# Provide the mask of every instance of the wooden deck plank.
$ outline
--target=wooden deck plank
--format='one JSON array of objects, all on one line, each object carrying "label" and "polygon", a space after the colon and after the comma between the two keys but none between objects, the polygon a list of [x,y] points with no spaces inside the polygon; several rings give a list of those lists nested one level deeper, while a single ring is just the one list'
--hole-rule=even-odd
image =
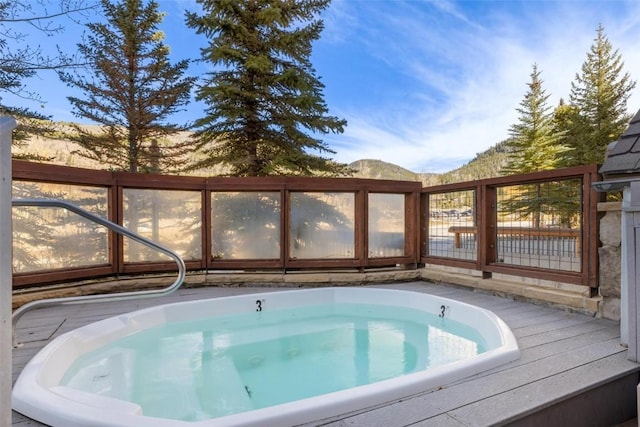
[{"label": "wooden deck plank", "polygon": [[33,427],[42,426],[42,424],[38,422],[25,417],[20,414],[19,414],[14,411],[12,415],[12,426],[15,427],[26,427],[28,426]]},{"label": "wooden deck plank", "polygon": [[507,365],[497,367],[491,370],[480,373],[459,382],[464,382],[475,378],[479,378],[492,375],[499,372],[521,366],[527,365],[538,360],[542,360],[564,352],[569,352],[582,351],[583,348],[598,343],[605,343],[614,340],[619,340],[619,332],[618,328],[611,327],[596,331],[592,334],[584,334],[565,338],[561,340],[551,341],[538,345],[534,347],[526,348],[521,347],[521,357]]},{"label": "wooden deck plank", "polygon": [[[551,377],[563,374],[563,378],[577,367],[591,364],[612,355],[622,354],[622,357],[607,360],[616,374],[636,365],[628,361],[616,340],[611,340],[604,345],[600,344],[586,347],[579,352],[569,352],[556,355],[524,365],[514,366],[506,365],[508,368],[489,376],[462,381],[456,384],[410,397],[386,406],[367,411],[351,417],[353,425],[366,426],[381,425],[406,426],[466,407],[477,403],[476,411],[492,413],[493,421],[487,423],[481,422],[466,425],[490,425],[503,415],[506,420],[514,415],[508,412],[502,413],[498,407],[493,405],[493,399],[510,391],[517,395],[523,387],[543,381]],[[560,384],[554,394],[542,393],[528,396],[526,402],[535,401],[535,405],[548,404],[556,394],[565,391],[575,392],[573,385],[579,382],[564,380],[564,387]],[[509,406],[510,411],[518,411],[519,405]],[[488,402],[487,407],[481,407],[484,401]],[[459,421],[463,418],[456,416]]]},{"label": "wooden deck plank", "polygon": [[21,343],[46,341],[55,336],[65,323],[66,319],[58,319],[50,321],[46,324],[34,325],[30,324],[29,327],[17,329],[17,335]]},{"label": "wooden deck plank", "polygon": [[513,304],[503,309],[491,309],[504,320],[512,320],[533,318],[545,316],[553,312],[556,309],[552,309],[531,304],[522,305],[520,304]]},{"label": "wooden deck plank", "polygon": [[561,337],[546,335],[544,343],[536,343],[536,345],[529,345],[524,340],[518,342],[522,353],[519,361],[534,360],[541,359],[549,356],[555,354],[577,350],[588,345],[602,343],[617,339],[619,343],[619,328],[615,327],[607,327],[595,330],[588,333],[580,333],[576,329],[573,335],[569,332]]},{"label": "wooden deck plank", "polygon": [[457,420],[453,417],[447,414],[439,415],[428,420],[420,421],[411,425],[411,427],[464,427],[468,424],[464,424]]},{"label": "wooden deck plank", "polygon": [[538,322],[531,325],[511,328],[515,336],[519,338],[523,338],[529,336],[543,334],[564,329],[569,327],[583,324],[592,320],[579,314],[565,314],[567,315],[546,316],[542,319],[538,319]]},{"label": "wooden deck plank", "polygon": [[[601,377],[614,378],[622,374],[632,367],[632,362],[626,360],[626,354],[620,352],[606,357],[597,359],[590,363],[579,365],[573,368],[528,384],[459,408],[448,413],[466,425],[493,425],[497,423],[505,423],[522,417],[523,413],[530,413],[544,406],[554,403],[561,399],[566,399],[573,396],[589,387],[601,383]],[[570,424],[557,424],[561,425],[572,425]],[[540,399],[543,395],[545,399]]]},{"label": "wooden deck plank", "polygon": [[582,322],[589,321],[590,318],[574,313],[566,313],[562,312],[558,313],[546,313],[538,316],[506,317],[501,316],[499,312],[495,312],[506,322],[508,322],[511,328],[514,332],[518,331],[521,336],[539,333],[536,329],[543,330],[548,330],[551,323],[565,321],[573,319]]},{"label": "wooden deck plank", "polygon": [[518,343],[524,348],[528,348],[547,343],[564,339],[573,336],[594,333],[601,329],[611,327],[604,323],[597,321],[591,321],[578,324],[561,329],[557,329],[523,337],[517,337]]}]

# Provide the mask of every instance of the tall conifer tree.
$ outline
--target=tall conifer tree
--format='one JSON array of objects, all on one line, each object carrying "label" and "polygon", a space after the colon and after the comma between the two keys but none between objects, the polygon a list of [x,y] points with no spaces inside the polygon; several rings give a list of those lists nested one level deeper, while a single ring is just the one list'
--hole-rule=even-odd
[{"label": "tall conifer tree", "polygon": [[204,14],[187,13],[187,24],[209,39],[209,45],[202,50],[202,59],[215,67],[197,91],[197,99],[206,103],[206,115],[195,122],[195,138],[197,147],[207,156],[198,166],[208,166],[220,163],[229,166],[231,175],[242,176],[334,174],[344,172],[344,167],[321,155],[334,153],[319,136],[330,133],[341,133],[346,122],[329,114],[322,95],[323,85],[316,76],[309,59],[313,41],[319,38],[324,23],[314,17],[328,6],[330,0],[199,0]]},{"label": "tall conifer tree", "polygon": [[535,63],[531,75],[531,81],[528,85],[529,89],[520,103],[520,107],[516,109],[519,114],[519,121],[510,127],[510,138],[506,143],[508,150],[507,164],[501,169],[504,175],[534,172],[557,168],[559,155],[564,151],[564,147],[560,144],[561,136],[555,129],[551,109],[547,103],[549,97],[543,87],[543,82],[540,77],[540,71]]},{"label": "tall conifer tree", "polygon": [[173,65],[169,61],[169,47],[163,43],[164,35],[158,28],[163,18],[156,2],[151,0],[145,7],[142,0],[124,0],[119,3],[103,0],[101,4],[108,22],[88,24],[90,33],[86,42],[78,45],[80,52],[90,65],[89,75],[61,73],[60,77],[66,84],[83,90],[84,98],[68,97],[77,116],[101,124],[101,132],[94,132],[81,126],[74,126],[77,134],[74,138],[83,148],[80,154],[108,165],[117,170],[126,170],[132,172],[159,172],[176,166],[172,161],[180,152],[180,144],[171,145],[163,144],[163,139],[176,134],[185,127],[166,122],[168,118],[188,102],[195,78],[184,76],[189,64],[189,60],[182,60]]},{"label": "tall conifer tree", "polygon": [[636,84],[627,72],[623,74],[624,63],[618,50],[614,50],[605,33],[602,24],[597,28],[597,35],[581,68],[581,73],[577,75],[572,83],[569,101],[572,109],[563,109],[564,116],[560,121],[566,133],[563,143],[571,149],[563,155],[562,166],[584,165],[603,162],[608,144],[618,139],[626,128],[631,117],[627,112],[627,101]]},{"label": "tall conifer tree", "polygon": [[[554,124],[551,109],[547,102],[549,97],[543,87],[543,82],[536,64],[534,64],[531,75],[531,81],[528,85],[529,89],[517,110],[519,114],[519,121],[510,128],[510,139],[506,142],[508,149],[507,162],[501,172],[505,174],[515,174],[535,172],[557,168],[560,153],[564,152],[564,147],[560,144],[561,134],[557,133]],[[533,227],[540,227],[543,214],[553,209],[559,199],[553,196],[558,194],[560,189],[557,185],[534,184],[521,186],[514,196],[504,201],[506,208],[515,214],[521,219],[531,219]]]}]

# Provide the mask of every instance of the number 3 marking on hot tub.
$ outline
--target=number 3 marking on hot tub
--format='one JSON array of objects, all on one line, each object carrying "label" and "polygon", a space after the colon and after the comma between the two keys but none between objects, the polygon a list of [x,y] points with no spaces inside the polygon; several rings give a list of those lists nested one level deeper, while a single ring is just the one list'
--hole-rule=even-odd
[{"label": "number 3 marking on hot tub", "polygon": [[439,315],[439,317],[443,318],[445,316],[445,312],[446,308],[444,305],[441,305],[440,309],[441,311]]},{"label": "number 3 marking on hot tub", "polygon": [[256,300],[256,304],[257,306],[256,311],[258,311],[258,312],[262,311],[262,300]]}]

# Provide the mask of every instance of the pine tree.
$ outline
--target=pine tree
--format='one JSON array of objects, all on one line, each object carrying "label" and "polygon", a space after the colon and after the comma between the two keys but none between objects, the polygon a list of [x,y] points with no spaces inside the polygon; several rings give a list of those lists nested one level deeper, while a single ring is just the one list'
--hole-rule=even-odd
[{"label": "pine tree", "polygon": [[195,122],[195,137],[197,148],[207,156],[198,166],[204,167],[221,163],[229,166],[231,175],[242,176],[336,174],[344,172],[347,167],[331,161],[321,155],[335,153],[317,136],[330,133],[341,133],[347,122],[329,114],[322,95],[323,85],[316,76],[309,59],[313,41],[318,39],[323,27],[322,21],[313,17],[328,6],[329,0],[199,0],[204,14],[187,13],[187,25],[209,38],[209,45],[202,50],[202,58],[214,67],[197,91],[197,99],[206,103],[206,115]]},{"label": "pine tree", "polygon": [[565,156],[568,156],[571,150],[568,148],[570,141],[578,139],[583,132],[587,125],[579,110],[577,106],[565,103],[564,99],[561,98],[558,105],[555,109],[553,115],[553,124],[557,133],[561,134],[562,144],[568,147],[567,149],[560,160],[560,165],[563,166]]},{"label": "pine tree", "polygon": [[78,74],[60,73],[61,79],[70,86],[80,88],[85,98],[69,97],[75,115],[101,125],[101,132],[94,132],[86,127],[76,125],[74,139],[83,149],[79,154],[106,164],[117,170],[126,170],[132,172],[157,172],[175,167],[177,159],[183,152],[184,144],[169,145],[165,139],[184,130],[184,126],[165,122],[171,115],[188,103],[191,89],[195,81],[194,77],[184,77],[190,61],[184,59],[173,65],[169,63],[169,47],[163,44],[164,34],[157,29],[163,18],[156,2],[152,0],[145,6],[141,0],[124,0],[120,3],[102,0],[101,5],[107,19],[107,23],[93,23],[88,25],[90,32],[86,42],[78,45],[80,52],[91,66],[88,76]]},{"label": "pine tree", "polygon": [[600,25],[593,43],[581,68],[581,73],[577,75],[571,85],[570,101],[571,111],[565,111],[565,117],[559,119],[560,126],[566,133],[563,143],[571,149],[563,155],[562,166],[584,165],[603,162],[608,144],[618,139],[626,128],[631,117],[626,111],[627,101],[636,83],[631,78],[628,73],[623,73],[624,64],[618,51],[614,49],[604,33],[604,27]]},{"label": "pine tree", "polygon": [[556,168],[558,164],[558,158],[565,148],[560,144],[561,134],[557,133],[554,126],[553,116],[547,103],[549,97],[543,87],[543,82],[540,78],[540,71],[535,63],[531,75],[531,81],[528,85],[529,89],[517,110],[519,114],[519,121],[510,127],[510,138],[506,143],[508,155],[506,164],[501,171],[504,175],[534,172]]},{"label": "pine tree", "polygon": [[[510,138],[506,143],[508,150],[507,162],[501,172],[505,174],[513,174],[535,172],[557,168],[560,154],[564,151],[564,147],[560,144],[561,134],[557,133],[554,125],[552,112],[547,103],[549,96],[543,88],[543,82],[536,64],[534,64],[531,75],[531,81],[528,85],[529,89],[517,110],[520,116],[519,121],[510,128]],[[515,214],[522,219],[531,219],[533,227],[540,227],[542,214],[550,210],[557,201],[543,185],[538,184],[520,186],[513,196],[504,201],[505,209]]]}]

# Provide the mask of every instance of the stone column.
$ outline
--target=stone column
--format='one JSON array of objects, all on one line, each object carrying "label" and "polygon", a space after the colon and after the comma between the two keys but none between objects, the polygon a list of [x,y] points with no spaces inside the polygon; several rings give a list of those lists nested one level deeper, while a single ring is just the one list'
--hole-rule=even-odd
[{"label": "stone column", "polygon": [[621,321],[621,305],[620,301],[621,295],[621,224],[622,202],[598,203],[598,212],[604,212],[604,216],[600,219],[600,230],[599,239],[602,245],[598,248],[599,262],[599,286],[600,294],[603,298],[602,305],[600,311],[602,317],[617,321]]}]

